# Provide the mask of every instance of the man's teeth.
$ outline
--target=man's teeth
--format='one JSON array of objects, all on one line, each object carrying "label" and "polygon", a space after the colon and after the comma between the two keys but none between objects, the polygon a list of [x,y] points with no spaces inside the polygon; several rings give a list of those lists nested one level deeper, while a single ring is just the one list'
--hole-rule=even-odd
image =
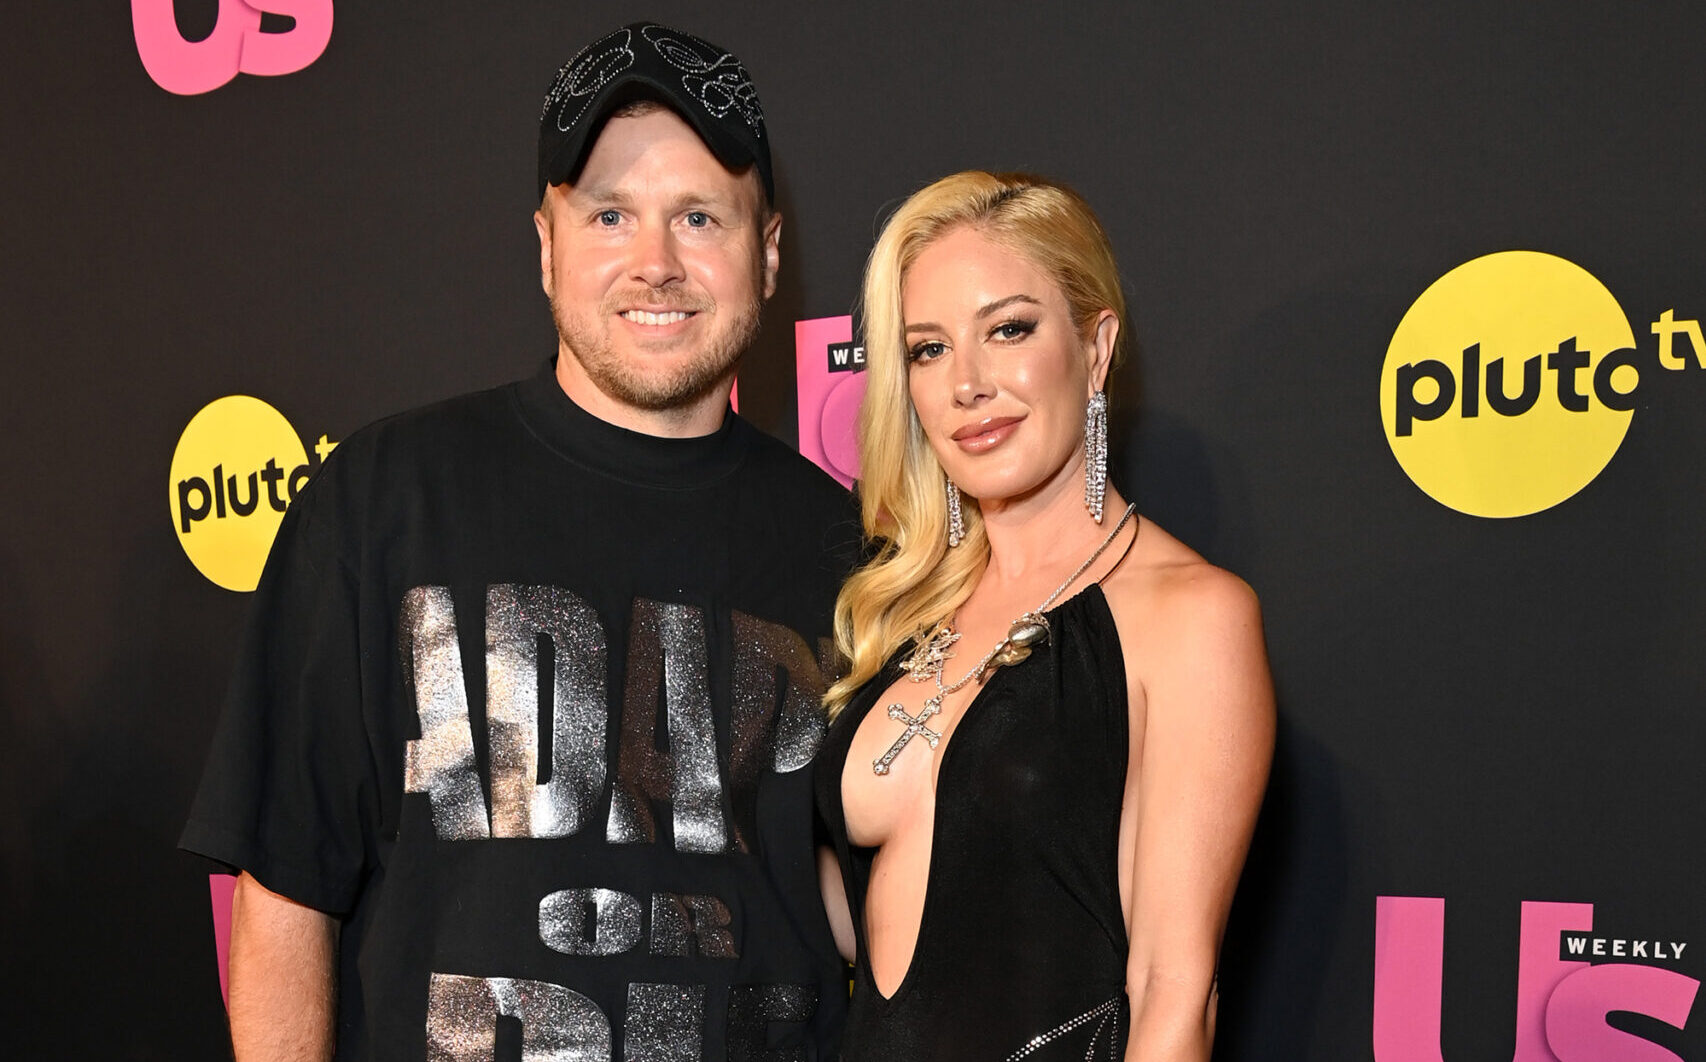
[{"label": "man's teeth", "polygon": [[656,313],[640,310],[629,310],[620,315],[632,322],[644,325],[664,325],[686,320],[690,316],[687,312],[677,311],[670,311],[662,313]]}]

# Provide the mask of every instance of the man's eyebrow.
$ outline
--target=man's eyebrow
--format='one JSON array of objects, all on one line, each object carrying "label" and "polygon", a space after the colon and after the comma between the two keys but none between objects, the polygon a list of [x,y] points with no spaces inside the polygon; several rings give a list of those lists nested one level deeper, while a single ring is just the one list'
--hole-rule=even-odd
[{"label": "man's eyebrow", "polygon": [[595,204],[629,205],[633,199],[626,191],[607,185],[583,185],[573,188],[574,197]]},{"label": "man's eyebrow", "polygon": [[[1017,303],[1023,303],[1041,306],[1041,301],[1027,294],[1019,293],[996,300],[979,308],[975,316],[980,320],[990,316],[1009,305]],[[908,335],[915,332],[946,331],[936,322],[918,322],[906,325],[905,331]]]},{"label": "man's eyebrow", "polygon": [[718,193],[693,191],[681,194],[671,202],[669,213],[674,214],[695,209],[702,209],[710,211],[726,222],[732,221],[739,212],[738,199]]}]

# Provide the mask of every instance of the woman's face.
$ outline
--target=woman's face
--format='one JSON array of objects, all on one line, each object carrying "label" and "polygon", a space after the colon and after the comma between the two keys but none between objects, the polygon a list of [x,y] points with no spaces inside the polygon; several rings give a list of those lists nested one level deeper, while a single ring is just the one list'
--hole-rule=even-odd
[{"label": "woman's face", "polygon": [[970,227],[958,227],[926,247],[915,260],[903,283],[902,300],[911,398],[927,438],[951,479],[965,492],[984,503],[1024,498],[1054,484],[1070,487],[1081,472],[1086,401],[1102,381],[1117,322],[1109,310],[1097,321],[1089,340],[1080,335],[1064,295],[1052,279],[1023,256],[994,243]]}]

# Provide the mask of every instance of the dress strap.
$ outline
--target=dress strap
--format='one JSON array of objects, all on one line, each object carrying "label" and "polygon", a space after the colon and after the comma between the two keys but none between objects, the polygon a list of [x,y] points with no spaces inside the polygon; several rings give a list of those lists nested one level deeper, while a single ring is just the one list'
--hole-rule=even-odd
[{"label": "dress strap", "polygon": [[1136,543],[1144,519],[1139,515],[1133,525],[1133,535],[1114,564],[1095,582],[1099,585],[1120,568]]}]

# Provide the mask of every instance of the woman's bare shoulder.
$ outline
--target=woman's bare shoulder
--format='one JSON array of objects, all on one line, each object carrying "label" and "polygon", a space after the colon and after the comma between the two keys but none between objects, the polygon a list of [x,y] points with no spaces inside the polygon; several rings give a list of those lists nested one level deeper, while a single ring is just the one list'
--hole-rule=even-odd
[{"label": "woman's bare shoulder", "polygon": [[1266,686],[1267,672],[1259,602],[1253,589],[1240,577],[1213,564],[1150,521],[1144,520],[1130,556],[1104,581],[1104,591],[1118,628],[1129,674],[1149,697],[1171,690],[1188,690],[1198,693],[1226,681],[1243,686]]},{"label": "woman's bare shoulder", "polygon": [[1180,623],[1246,622],[1260,615],[1255,592],[1242,578],[1211,563],[1147,518],[1143,518],[1129,556],[1104,580],[1104,591],[1117,617],[1122,611],[1143,622],[1145,627],[1173,628]]}]

